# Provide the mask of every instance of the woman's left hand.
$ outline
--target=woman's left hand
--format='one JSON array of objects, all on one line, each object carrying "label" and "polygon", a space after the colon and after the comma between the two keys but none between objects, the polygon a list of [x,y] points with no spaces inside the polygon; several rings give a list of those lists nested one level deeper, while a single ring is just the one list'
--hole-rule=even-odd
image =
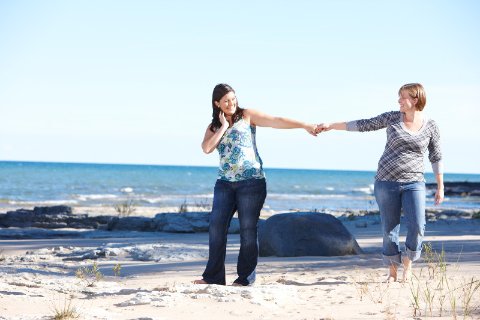
[{"label": "woman's left hand", "polygon": [[437,188],[435,195],[435,205],[438,205],[442,203],[444,199],[444,189],[442,188]]}]

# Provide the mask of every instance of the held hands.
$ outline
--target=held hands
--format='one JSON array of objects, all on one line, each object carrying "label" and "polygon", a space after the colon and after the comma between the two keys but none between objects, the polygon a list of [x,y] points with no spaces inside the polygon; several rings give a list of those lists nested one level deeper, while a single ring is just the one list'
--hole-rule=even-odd
[{"label": "held hands", "polygon": [[320,124],[315,125],[311,124],[308,124],[306,128],[305,128],[311,135],[316,136],[320,133],[334,129],[332,123],[322,123]]},{"label": "held hands", "polygon": [[310,134],[314,136],[317,136],[318,132],[317,131],[317,125],[313,124],[308,124],[305,126],[305,130]]},{"label": "held hands", "polygon": [[331,125],[327,123],[324,123],[320,124],[316,124],[318,125],[312,124],[308,124],[304,127],[306,131],[310,134],[314,136],[316,136],[320,133],[324,131],[328,131],[332,129]]},{"label": "held hands", "polygon": [[318,134],[325,131],[329,131],[333,129],[330,123],[323,123],[316,125],[315,133]]}]

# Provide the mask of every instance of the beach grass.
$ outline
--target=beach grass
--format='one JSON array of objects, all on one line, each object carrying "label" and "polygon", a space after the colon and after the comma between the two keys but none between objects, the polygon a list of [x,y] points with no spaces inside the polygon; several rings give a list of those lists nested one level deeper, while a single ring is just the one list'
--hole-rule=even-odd
[{"label": "beach grass", "polygon": [[120,277],[121,271],[122,266],[120,265],[122,264],[118,263],[113,267],[113,272],[116,277]]},{"label": "beach grass", "polygon": [[412,313],[414,317],[422,316],[426,317],[443,316],[447,314],[453,319],[461,317],[465,319],[469,318],[476,311],[480,309],[480,280],[477,276],[466,277],[457,275],[462,273],[455,272],[456,276],[454,276],[450,269],[459,269],[458,263],[460,256],[455,263],[449,263],[446,257],[446,253],[442,246],[441,252],[434,251],[430,242],[423,245],[425,266],[414,272],[412,277],[408,283],[410,290]]},{"label": "beach grass", "polygon": [[132,199],[125,200],[127,201],[121,203],[114,206],[115,210],[117,213],[119,217],[127,217],[131,215],[136,212],[136,205]]},{"label": "beach grass", "polygon": [[71,296],[67,298],[66,297],[63,299],[63,303],[59,306],[58,305],[53,307],[53,313],[54,313],[52,317],[53,320],[69,320],[80,319],[81,316],[77,309],[73,303],[73,297]]},{"label": "beach grass", "polygon": [[[480,313],[480,280],[477,275],[466,275],[460,269],[460,252],[457,259],[451,264],[447,259],[447,255],[443,247],[438,251],[434,250],[431,243],[425,243],[423,247],[423,265],[412,273],[412,277],[408,280],[399,284],[394,284],[379,280],[383,278],[382,272],[376,271],[366,272],[362,269],[357,269],[352,277],[352,281],[361,302],[362,301],[384,306],[383,313],[386,319],[396,319],[396,308],[399,303],[397,299],[403,296],[410,300],[409,304],[411,309],[410,313],[413,318],[418,319],[441,317],[448,317],[452,319],[477,319]],[[391,298],[397,294],[397,298]]]},{"label": "beach grass", "polygon": [[94,261],[91,267],[84,266],[77,269],[75,273],[76,277],[80,279],[84,282],[87,287],[92,287],[94,286],[96,282],[100,281],[103,277],[103,273],[99,270],[98,265],[96,261]]}]

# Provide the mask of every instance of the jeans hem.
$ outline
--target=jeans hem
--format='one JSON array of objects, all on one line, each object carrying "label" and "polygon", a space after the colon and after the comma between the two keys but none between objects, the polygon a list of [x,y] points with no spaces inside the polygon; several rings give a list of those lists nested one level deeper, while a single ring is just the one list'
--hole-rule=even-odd
[{"label": "jeans hem", "polygon": [[393,265],[400,265],[401,263],[401,254],[399,253],[400,254],[389,256],[383,255],[383,261],[384,265],[388,266]]},{"label": "jeans hem", "polygon": [[406,249],[406,254],[407,256],[412,262],[418,260],[421,256],[421,250],[419,251],[414,251],[407,248]]},{"label": "jeans hem", "polygon": [[226,285],[226,282],[225,281],[221,282],[223,281],[218,282],[220,281],[212,281],[204,277],[202,277],[202,280],[206,282],[206,283],[210,285],[210,284],[215,285]]}]

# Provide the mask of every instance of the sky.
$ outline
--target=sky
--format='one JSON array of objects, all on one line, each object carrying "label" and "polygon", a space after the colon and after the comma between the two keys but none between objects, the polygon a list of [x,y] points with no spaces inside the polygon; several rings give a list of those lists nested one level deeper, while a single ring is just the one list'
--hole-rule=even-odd
[{"label": "sky", "polygon": [[[211,120],[211,94],[216,83],[228,83],[235,89],[240,106],[259,110],[265,113],[315,123],[355,120],[372,117],[387,111],[398,110],[398,90],[404,83],[421,82],[427,93],[426,116],[435,120],[440,128],[444,166],[447,173],[480,173],[480,1],[352,1],[342,0],[320,1],[133,1],[42,1],[0,0],[0,160],[218,166],[218,153],[204,154],[200,147],[205,130]],[[312,138],[304,129],[281,130],[269,128],[257,128],[257,145],[265,167],[352,170],[375,170],[385,145],[385,130],[366,133],[331,131]],[[432,171],[427,158],[426,169]]]}]

